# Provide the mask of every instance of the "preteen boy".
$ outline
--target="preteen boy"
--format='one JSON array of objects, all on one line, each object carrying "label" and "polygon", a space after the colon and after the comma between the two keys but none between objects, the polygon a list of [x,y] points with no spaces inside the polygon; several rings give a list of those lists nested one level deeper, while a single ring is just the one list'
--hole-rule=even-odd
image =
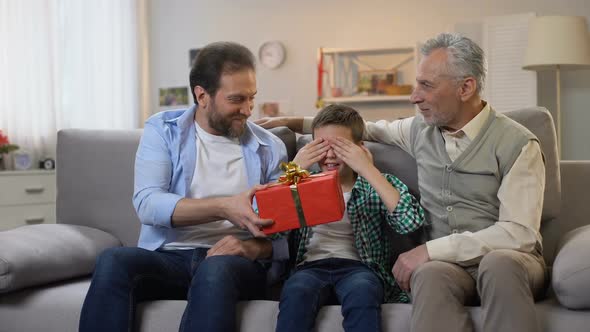
[{"label": "preteen boy", "polygon": [[392,274],[392,243],[386,235],[386,226],[399,233],[406,234],[417,230],[423,223],[424,213],[416,198],[409,193],[407,186],[393,175],[383,174],[374,166],[370,152],[363,144],[362,139],[365,126],[362,117],[351,107],[334,104],[326,107],[317,114],[312,124],[314,140],[299,151],[294,160],[305,169],[317,162],[322,171],[338,170],[346,204],[346,210],[341,221],[303,228],[292,232],[290,236],[296,252],[292,253],[296,267],[283,287],[276,331],[312,331],[319,308],[335,296],[341,306],[344,318],[343,326],[346,331],[381,331],[380,305],[384,302],[408,302],[408,297],[397,285]]}]

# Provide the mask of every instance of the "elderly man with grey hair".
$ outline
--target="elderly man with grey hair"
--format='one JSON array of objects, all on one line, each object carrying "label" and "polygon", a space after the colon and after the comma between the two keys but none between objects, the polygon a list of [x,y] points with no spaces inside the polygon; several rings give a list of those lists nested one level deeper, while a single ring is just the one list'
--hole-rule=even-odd
[{"label": "elderly man with grey hair", "polygon": [[[426,42],[421,51],[423,56],[417,68],[416,85],[410,100],[418,107],[418,116],[401,120],[366,123],[366,139],[397,145],[415,157],[418,167],[418,179],[422,204],[426,212],[426,243],[400,255],[392,271],[400,287],[411,294],[413,304],[412,331],[474,331],[473,324],[464,305],[482,304],[483,331],[535,331],[539,330],[533,300],[544,293],[547,278],[542,253],[540,226],[545,176],[544,162],[538,139],[527,129],[494,110],[481,96],[485,74],[485,61],[482,49],[470,39],[454,34],[441,34]],[[257,121],[266,128],[285,124],[296,131],[307,131],[310,119],[284,117]]]}]

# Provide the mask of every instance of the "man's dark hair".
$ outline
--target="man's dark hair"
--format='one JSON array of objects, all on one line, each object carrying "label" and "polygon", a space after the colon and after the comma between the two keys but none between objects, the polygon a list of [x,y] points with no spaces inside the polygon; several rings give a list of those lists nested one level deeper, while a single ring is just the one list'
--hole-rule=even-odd
[{"label": "man's dark hair", "polygon": [[362,141],[365,128],[364,120],[358,112],[354,108],[340,104],[332,104],[323,108],[314,118],[312,125],[312,133],[315,129],[330,125],[337,125],[352,129],[351,130],[352,136],[354,143]]},{"label": "man's dark hair", "polygon": [[221,78],[222,74],[232,74],[236,72],[249,69],[255,70],[255,58],[251,51],[244,46],[233,42],[218,42],[209,44],[200,50],[190,72],[189,78],[191,91],[196,104],[198,104],[197,98],[194,92],[195,85],[201,86],[209,95],[214,96],[219,88]]}]

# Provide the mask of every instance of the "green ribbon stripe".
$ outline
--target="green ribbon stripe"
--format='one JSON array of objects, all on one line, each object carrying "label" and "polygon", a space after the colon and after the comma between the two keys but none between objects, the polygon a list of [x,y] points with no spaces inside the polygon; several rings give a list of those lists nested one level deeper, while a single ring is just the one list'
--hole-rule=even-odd
[{"label": "green ribbon stripe", "polygon": [[290,185],[291,192],[299,220],[301,227],[305,227],[307,226],[302,206],[301,207],[301,202],[299,194],[295,185],[291,186]]}]

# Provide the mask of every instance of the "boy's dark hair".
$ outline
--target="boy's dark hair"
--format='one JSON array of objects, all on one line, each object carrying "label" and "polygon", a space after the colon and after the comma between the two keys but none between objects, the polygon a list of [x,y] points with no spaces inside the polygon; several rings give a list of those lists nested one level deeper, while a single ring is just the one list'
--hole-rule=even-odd
[{"label": "boy's dark hair", "polygon": [[352,136],[354,143],[358,143],[362,141],[365,128],[364,120],[358,112],[354,108],[340,104],[332,104],[323,108],[315,117],[312,123],[312,133],[316,128],[320,128],[329,125],[337,125],[352,129],[351,130]]},{"label": "boy's dark hair", "polygon": [[255,70],[255,58],[251,51],[244,46],[233,42],[218,42],[209,44],[200,50],[195,60],[189,75],[190,85],[192,95],[196,104],[198,103],[194,90],[195,86],[201,86],[209,95],[214,96],[219,88],[221,78],[222,74],[231,74],[239,71],[248,69]]}]

